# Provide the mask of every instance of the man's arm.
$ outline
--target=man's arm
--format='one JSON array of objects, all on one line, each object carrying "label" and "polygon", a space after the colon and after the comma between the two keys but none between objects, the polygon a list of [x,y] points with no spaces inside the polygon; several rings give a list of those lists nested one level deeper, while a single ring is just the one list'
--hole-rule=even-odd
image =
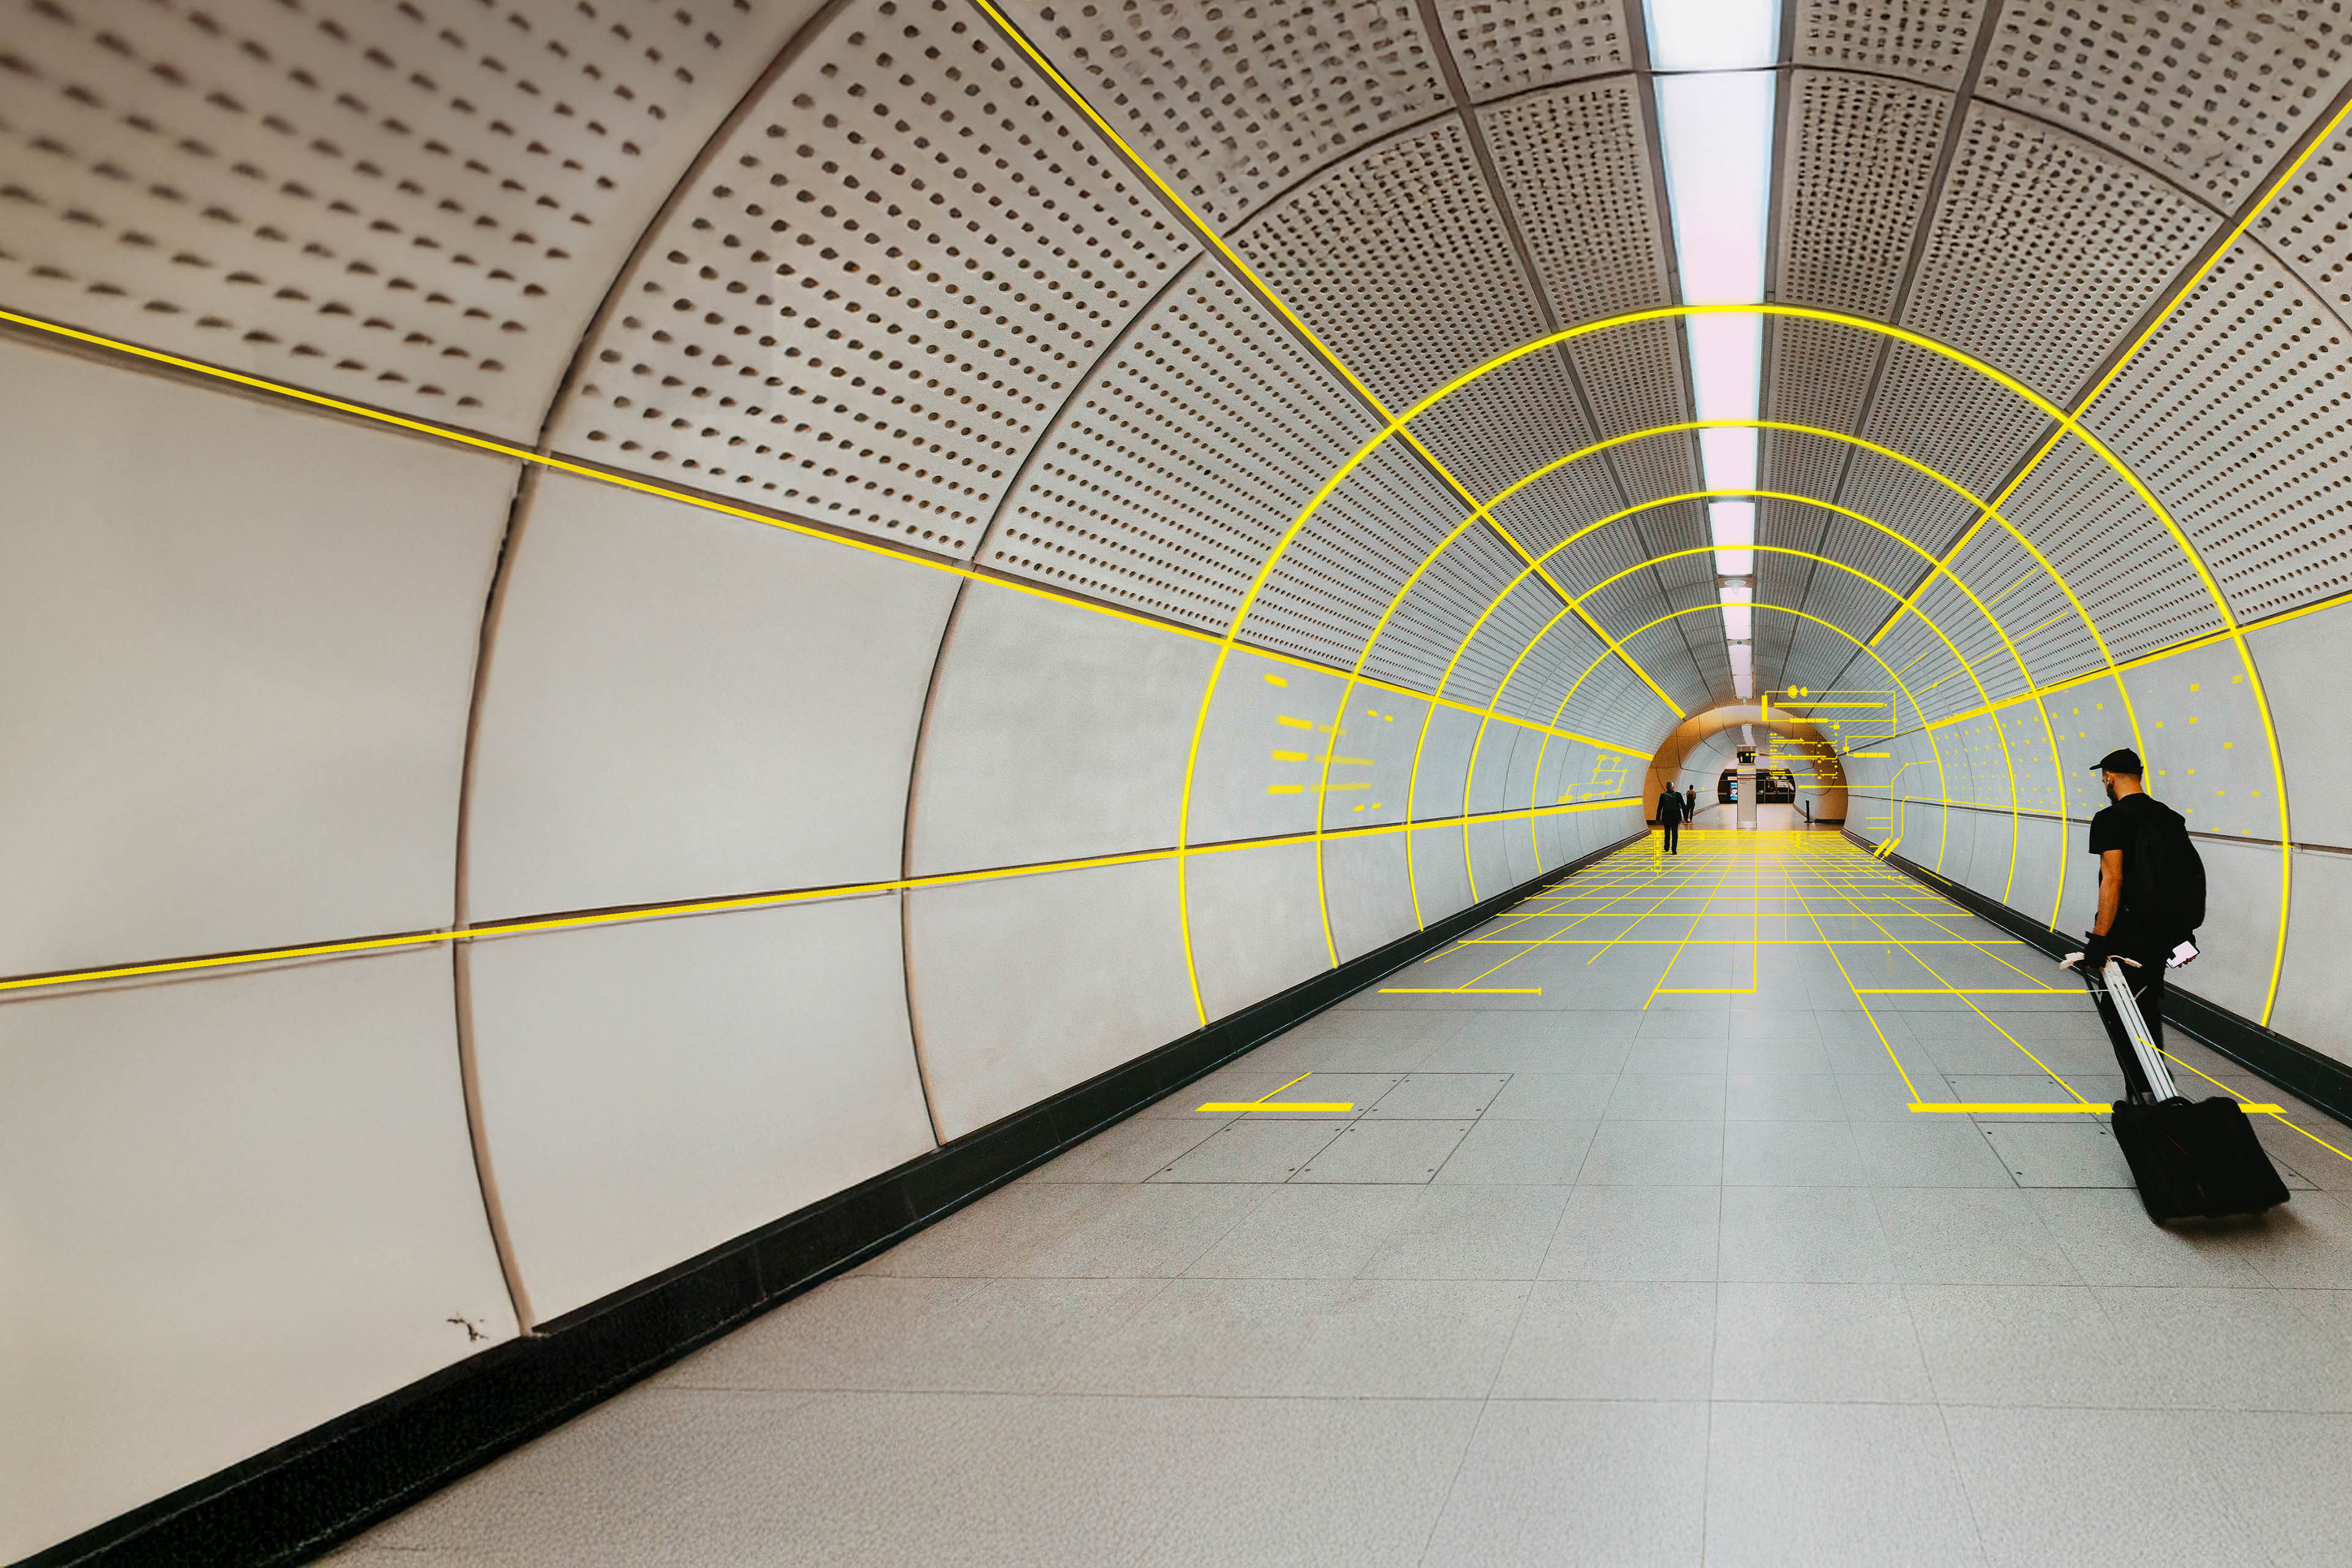
[{"label": "man's arm", "polygon": [[2121,888],[2123,854],[2120,849],[2106,849],[2100,853],[2100,881],[2096,911],[2092,931],[2095,936],[2105,936],[2111,932],[2119,907]]}]

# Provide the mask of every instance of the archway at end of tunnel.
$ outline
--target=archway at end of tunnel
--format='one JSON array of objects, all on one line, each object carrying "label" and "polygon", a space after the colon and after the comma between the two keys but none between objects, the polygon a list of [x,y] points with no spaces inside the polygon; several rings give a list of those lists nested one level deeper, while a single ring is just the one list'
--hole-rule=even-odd
[{"label": "archway at end of tunnel", "polygon": [[1760,702],[1726,705],[1689,717],[1662,742],[1647,768],[1644,789],[1645,815],[1654,822],[1657,802],[1664,790],[1696,791],[1697,812],[1689,825],[1696,829],[1731,829],[1739,825],[1734,805],[1722,798],[1732,778],[1746,769],[1750,778],[1764,777],[1753,826],[1761,829],[1840,828],[1846,818],[1846,783],[1840,758],[1840,738],[1823,723],[1793,716]]}]

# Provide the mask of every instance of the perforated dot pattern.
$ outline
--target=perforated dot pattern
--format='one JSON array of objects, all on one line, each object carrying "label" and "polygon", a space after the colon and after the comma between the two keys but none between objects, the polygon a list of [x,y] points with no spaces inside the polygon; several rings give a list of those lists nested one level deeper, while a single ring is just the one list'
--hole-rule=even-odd
[{"label": "perforated dot pattern", "polygon": [[[1621,511],[1623,503],[1597,457],[1582,458],[1534,482],[1496,507],[1496,515],[1530,552],[1542,555],[1599,519]],[[1637,564],[1646,553],[1636,549],[1637,531],[1622,519],[1593,530],[1546,557],[1546,571],[1570,593],[1583,592],[1625,567]]]},{"label": "perforated dot pattern", "polygon": [[[1593,443],[1556,351],[1538,351],[1491,373],[1444,399],[1413,421],[1412,431],[1481,500],[1492,498],[1536,469]],[[1615,509],[1613,500],[1580,521],[1588,521]]]},{"label": "perforated dot pattern", "polygon": [[862,0],[781,74],[676,205],[627,278],[556,427],[559,443],[604,462],[786,509],[841,527],[957,554],[969,553],[1020,465],[1079,379],[1194,248],[1091,131],[1041,90],[992,31],[950,0]]},{"label": "perforated dot pattern", "polygon": [[2338,134],[2316,149],[2279,197],[2263,210],[2252,230],[2295,275],[2340,318],[2352,322],[2352,137]]},{"label": "perforated dot pattern", "polygon": [[1251,220],[1234,239],[1247,261],[1391,409],[1401,409],[1437,385],[1541,331],[1540,318],[1460,123],[1451,118],[1428,129],[1389,140],[1354,156]]},{"label": "perforated dot pattern", "polygon": [[562,8],[412,0],[380,6],[231,0],[201,7],[160,0],[137,8],[34,0],[16,13],[0,58],[0,274],[11,307],[375,406],[445,420],[509,438],[535,439],[554,387],[628,249],[718,121],[771,56],[793,18],[758,0],[585,0]]},{"label": "perforated dot pattern", "polygon": [[[1604,436],[1614,436],[1692,421],[1677,335],[1673,322],[1654,320],[1611,329],[1572,341],[1570,351]],[[1695,436],[1683,432],[1647,437],[1612,448],[1612,459],[1633,502],[1692,492],[1701,489]]]},{"label": "perforated dot pattern", "polygon": [[1947,93],[1843,72],[1793,72],[1795,127],[1783,164],[1777,299],[1885,319],[1890,313],[1943,140],[1950,100]]},{"label": "perforated dot pattern", "polygon": [[1905,78],[1939,87],[1958,87],[1983,22],[1981,5],[1940,3],[1937,0],[1805,0],[1794,15],[1795,61],[1801,65],[1837,67]]},{"label": "perforated dot pattern", "polygon": [[[1771,419],[1828,430],[1852,431],[1860,419],[1881,339],[1836,324],[1782,318],[1767,322],[1766,411]],[[1844,457],[1843,446],[1806,437],[1768,431],[1763,439],[1760,469],[1766,489],[1832,500]]]},{"label": "perforated dot pattern", "polygon": [[1460,72],[1474,99],[1482,101],[1555,83],[1630,68],[1627,29],[1642,26],[1613,0],[1450,0],[1439,7]]},{"label": "perforated dot pattern", "polygon": [[1025,32],[1155,170],[1221,230],[1339,155],[1448,106],[1443,71],[1412,0],[1266,0],[1237,6],[1191,0],[1113,0],[1039,5],[1032,2],[1009,7]]},{"label": "perforated dot pattern", "polygon": [[2156,7],[2103,0],[2014,0],[2005,6],[1985,61],[1979,94],[2062,123],[2156,168],[2222,211],[2235,206],[2341,88],[2345,5],[2336,0],[2289,10],[2208,4]]},{"label": "perforated dot pattern", "polygon": [[2344,323],[2257,243],[2242,239],[2202,280],[2088,415],[2089,421],[2157,494],[2195,543],[2235,612],[2243,619],[2263,616],[2352,589],[2352,357]]},{"label": "perforated dot pattern", "polygon": [[[2001,510],[2007,520],[2031,541],[2074,591],[2117,660],[2220,629],[2220,617],[2189,562],[2132,489],[2082,443],[2069,438],[2044,458]],[[2057,627],[2079,627],[2080,620],[2045,572],[2021,558],[2025,553],[2001,532],[1996,541],[2015,554],[1994,554],[1995,539],[1987,539],[1981,558],[1955,565],[2017,636],[2050,621]],[[2032,654],[2038,679],[2060,679],[2100,663],[2095,646],[2079,651],[2078,669],[2046,653]]]},{"label": "perforated dot pattern", "polygon": [[1987,360],[2057,401],[2071,401],[2099,360],[2158,298],[2220,222],[2214,215],[2151,178],[2069,135],[2015,115],[1978,106],[1966,121],[1904,323]]},{"label": "perforated dot pattern", "polygon": [[[1417,582],[1398,608],[1368,662],[1367,668],[1377,677],[1426,691],[1436,690],[1453,658],[1483,613],[1499,595],[1511,595],[1511,602],[1492,618],[1524,627],[1524,635],[1497,663],[1490,639],[1484,637],[1463,656],[1443,693],[1458,700],[1486,702],[1511,656],[1559,605],[1559,600],[1537,584],[1510,588],[1523,563],[1488,531],[1473,530],[1454,542]],[[1534,606],[1538,600],[1549,603],[1539,616]]]},{"label": "perforated dot pattern", "polygon": [[[1890,353],[1880,392],[1870,416],[1866,437],[1929,465],[1975,496],[1989,498],[1995,493],[2049,423],[2034,405],[1978,373],[1939,355],[1898,342]],[[1975,512],[1943,486],[1868,452],[1858,452],[1850,471],[1844,502],[1898,530],[1932,552],[1955,530],[1950,520],[1957,514],[1963,527]]]},{"label": "perforated dot pattern", "polygon": [[1620,79],[1555,90],[1479,111],[1495,163],[1557,320],[1565,327],[1666,303],[1670,299],[1666,226],[1658,210],[1654,173],[1631,80]]}]

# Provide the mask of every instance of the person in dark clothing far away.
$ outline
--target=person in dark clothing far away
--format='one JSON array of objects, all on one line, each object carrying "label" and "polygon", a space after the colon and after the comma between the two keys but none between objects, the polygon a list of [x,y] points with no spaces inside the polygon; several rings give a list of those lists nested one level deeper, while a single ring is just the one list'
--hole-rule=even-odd
[{"label": "person in dark clothing far away", "polygon": [[1662,792],[1657,803],[1656,816],[1664,835],[1663,849],[1665,854],[1678,854],[1679,827],[1685,816],[1685,803],[1684,795],[1674,790],[1670,784]]},{"label": "person in dark clothing far away", "polygon": [[[2204,872],[2181,816],[2144,793],[2142,762],[2132,749],[2117,749],[2096,763],[2110,805],[2092,818],[2087,848],[2100,862],[2098,902],[2084,954],[2091,969],[2102,968],[2110,955],[2129,960],[2123,972],[2156,1045],[2162,1045],[2161,1010],[2167,964],[2185,963],[2196,954],[2191,939],[2204,914]],[[2136,1081],[2137,1062],[2122,1062],[2126,1084]]]},{"label": "person in dark clothing far away", "polygon": [[1697,800],[1696,784],[1687,787],[1685,805],[1685,820],[1695,820],[1697,809]]}]

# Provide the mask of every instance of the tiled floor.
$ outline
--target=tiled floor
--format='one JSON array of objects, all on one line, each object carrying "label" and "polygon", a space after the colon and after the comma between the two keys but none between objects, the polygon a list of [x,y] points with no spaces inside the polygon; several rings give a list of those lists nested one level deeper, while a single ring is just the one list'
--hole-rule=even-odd
[{"label": "tiled floor", "polygon": [[[1570,883],[394,1519],[344,1552],[356,1565],[1082,1563],[2344,1564],[2352,1470],[2352,1163],[2267,1118],[2256,1119],[2296,1194],[2263,1222],[2159,1230],[2146,1220],[2101,1118],[2074,1113],[1914,1114],[1913,1100],[2047,1103],[2114,1095],[2114,1060],[2080,990],[2045,962],[1827,834],[1691,834],[1676,860],[1639,846]],[[2180,1059],[2264,1100],[2284,1098],[2191,1044]],[[1199,1112],[1207,1101],[1349,1102],[1349,1111]],[[2313,1132],[2352,1149],[2333,1123],[2294,1108]]]}]

